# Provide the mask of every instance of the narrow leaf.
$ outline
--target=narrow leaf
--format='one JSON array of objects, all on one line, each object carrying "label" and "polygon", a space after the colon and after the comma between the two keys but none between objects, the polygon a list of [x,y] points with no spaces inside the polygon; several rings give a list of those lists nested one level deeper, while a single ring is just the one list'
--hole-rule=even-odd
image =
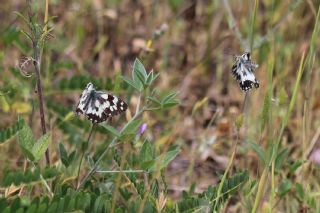
[{"label": "narrow leaf", "polygon": [[137,130],[140,125],[142,121],[139,119],[135,120],[133,120],[129,121],[129,122],[124,128],[121,133],[121,137],[125,136],[126,135],[137,134]]},{"label": "narrow leaf", "polygon": [[49,145],[51,141],[51,135],[52,134],[48,133],[44,135],[33,145],[32,152],[35,157],[35,160],[39,160],[43,156]]},{"label": "narrow leaf", "polygon": [[180,151],[179,147],[176,147],[176,149],[169,151],[166,153],[162,154],[156,158],[155,163],[151,166],[149,170],[150,172],[163,169],[164,168],[177,156]]},{"label": "narrow leaf", "polygon": [[23,119],[19,119],[14,125],[6,129],[1,131],[0,134],[0,144],[5,142],[14,136],[15,136],[16,133],[22,129],[24,125],[24,121]]},{"label": "narrow leaf", "polygon": [[120,134],[116,129],[109,125],[102,124],[99,126],[101,126],[114,136],[116,137],[120,137]]},{"label": "narrow leaf", "polygon": [[67,167],[69,166],[68,155],[66,150],[63,144],[61,143],[59,143],[59,150],[61,162]]},{"label": "narrow leaf", "polygon": [[34,158],[32,150],[35,140],[34,136],[31,129],[30,128],[25,122],[24,125],[22,129],[18,132],[18,142],[22,151],[22,152],[25,156],[31,160]]},{"label": "narrow leaf", "polygon": [[259,157],[261,161],[262,160],[265,164],[265,153],[263,149],[256,143],[252,142],[248,142],[248,143],[250,146],[256,153]]},{"label": "narrow leaf", "polygon": [[141,92],[143,88],[142,84],[141,84],[139,83],[141,82],[137,83],[136,82],[132,80],[127,77],[123,76],[122,79],[128,84],[138,91]]}]

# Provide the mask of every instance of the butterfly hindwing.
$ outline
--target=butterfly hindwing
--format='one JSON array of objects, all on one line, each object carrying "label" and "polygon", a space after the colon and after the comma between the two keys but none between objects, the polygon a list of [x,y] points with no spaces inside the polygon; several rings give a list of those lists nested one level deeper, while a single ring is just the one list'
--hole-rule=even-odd
[{"label": "butterfly hindwing", "polygon": [[111,117],[117,115],[126,110],[128,106],[127,105],[125,102],[116,96],[114,96],[114,95],[101,92],[99,92],[99,100],[103,102],[104,104],[104,114],[105,114],[109,117]]}]

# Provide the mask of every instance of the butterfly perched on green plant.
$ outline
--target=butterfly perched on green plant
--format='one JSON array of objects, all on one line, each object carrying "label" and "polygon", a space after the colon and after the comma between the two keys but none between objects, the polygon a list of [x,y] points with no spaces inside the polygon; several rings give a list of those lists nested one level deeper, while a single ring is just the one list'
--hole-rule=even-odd
[{"label": "butterfly perched on green plant", "polygon": [[95,90],[92,83],[88,83],[80,98],[75,111],[77,115],[82,114],[86,115],[87,118],[93,123],[100,123],[105,121],[109,118],[117,115],[125,111],[129,107],[126,103],[118,97],[106,92],[100,91]]}]

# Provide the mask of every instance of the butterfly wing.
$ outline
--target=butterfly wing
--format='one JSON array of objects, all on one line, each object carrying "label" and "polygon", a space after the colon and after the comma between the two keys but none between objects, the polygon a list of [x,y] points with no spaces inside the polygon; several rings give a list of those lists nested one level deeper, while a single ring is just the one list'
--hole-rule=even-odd
[{"label": "butterfly wing", "polygon": [[123,100],[118,97],[111,94],[106,93],[102,92],[98,92],[98,101],[99,99],[100,103],[103,103],[103,112],[106,116],[111,117],[115,116],[127,110],[128,106]]},{"label": "butterfly wing", "polygon": [[232,69],[232,73],[234,77],[239,83],[240,88],[244,91],[246,92],[253,88],[253,85],[256,89],[257,88],[259,87],[259,83],[255,77],[253,73],[253,70],[241,62],[241,60],[239,60],[233,65]]},{"label": "butterfly wing", "polygon": [[246,66],[242,65],[241,64],[240,79],[239,84],[241,89],[246,92],[250,90],[254,87],[257,88],[259,87],[259,83],[255,77],[255,76],[252,71],[252,69],[248,69]]},{"label": "butterfly wing", "polygon": [[82,92],[82,93],[79,99],[79,102],[78,103],[75,111],[77,115],[82,114],[84,114],[86,110],[85,109],[87,105],[90,101],[90,93],[87,88]]},{"label": "butterfly wing", "polygon": [[105,121],[109,118],[107,117],[112,117],[119,114],[127,109],[128,105],[122,100],[114,95],[99,91],[95,91],[94,93],[87,103],[84,108],[84,113],[88,118],[88,119],[94,123],[100,123]]}]

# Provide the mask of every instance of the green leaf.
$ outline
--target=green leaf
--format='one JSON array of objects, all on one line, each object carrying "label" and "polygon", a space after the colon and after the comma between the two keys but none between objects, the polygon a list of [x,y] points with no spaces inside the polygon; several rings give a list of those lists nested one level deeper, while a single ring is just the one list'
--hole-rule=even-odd
[{"label": "green leaf", "polygon": [[34,156],[32,150],[35,140],[34,136],[32,132],[32,131],[29,126],[25,123],[23,127],[18,133],[18,142],[22,151],[22,152],[25,156],[26,157],[30,159],[30,160],[34,160]]},{"label": "green leaf", "polygon": [[130,120],[124,128],[121,133],[121,134],[120,138],[121,137],[128,135],[137,134],[137,130],[138,128],[142,122],[140,119],[135,119],[137,120]]},{"label": "green leaf", "polygon": [[114,136],[116,137],[120,137],[120,134],[116,129],[109,125],[103,124],[99,125],[101,126]]},{"label": "green leaf", "polygon": [[5,173],[4,172],[4,176],[2,181],[2,185],[6,187],[11,185],[13,181],[14,177],[14,174],[10,171]]},{"label": "green leaf", "polygon": [[145,162],[153,160],[154,156],[154,150],[151,143],[147,140],[143,143],[143,144],[141,148],[139,158],[140,158],[140,162]]},{"label": "green leaf", "polygon": [[135,78],[138,78],[142,84],[143,85],[147,84],[146,83],[147,78],[148,76],[145,68],[141,61],[138,59],[137,58],[134,62],[133,67],[133,79],[134,81],[138,80]]},{"label": "green leaf", "polygon": [[147,99],[148,100],[159,106],[161,106],[161,102],[157,99],[154,97],[148,96]]},{"label": "green leaf", "polygon": [[120,84],[122,76],[121,78],[121,72],[119,71],[117,71],[115,75],[114,85],[113,92],[115,95],[118,95],[120,90],[120,85],[122,84]]},{"label": "green leaf", "polygon": [[59,143],[59,152],[61,161],[67,168],[69,165],[69,161],[67,152],[63,144],[61,143]]},{"label": "green leaf", "polygon": [[73,151],[68,157],[68,162],[70,163],[75,159],[76,155],[76,151]]},{"label": "green leaf", "polygon": [[93,209],[93,212],[96,213],[102,212],[103,205],[102,198],[100,195],[95,201]]},{"label": "green leaf", "polygon": [[290,173],[294,174],[293,173],[306,161],[296,160],[293,164],[289,166],[289,169]]},{"label": "green leaf", "polygon": [[175,92],[173,92],[167,95],[162,99],[161,103],[164,104],[174,99],[177,95],[177,93]]},{"label": "green leaf", "polygon": [[[208,189],[194,197],[185,196],[188,197],[177,203],[175,207],[176,212],[219,212],[219,209],[224,202],[226,202],[230,195],[234,194],[237,189],[238,191],[244,183],[248,181],[249,177],[248,172],[244,171],[236,174],[232,177],[228,179],[226,179],[223,185],[220,197],[217,197],[218,186],[209,186]],[[213,208],[216,206],[216,209]]]},{"label": "green leaf", "polygon": [[242,127],[244,119],[244,115],[242,112],[241,114],[237,116],[235,123],[237,130],[238,131],[240,131],[241,126]]},{"label": "green leaf", "polygon": [[33,161],[35,160],[35,156],[33,155],[32,150],[30,150],[22,146],[20,146],[20,148],[24,156],[25,157],[30,160]]},{"label": "green leaf", "polygon": [[15,14],[19,17],[31,28],[32,28],[32,26],[29,21],[24,15],[17,11],[14,11]]},{"label": "green leaf", "polygon": [[161,73],[154,74],[154,73],[153,69],[148,75],[147,80],[146,78],[146,83],[147,85],[151,85],[158,77],[160,74]]},{"label": "green leaf", "polygon": [[44,135],[33,145],[32,152],[35,157],[35,160],[38,160],[42,158],[49,145],[51,141],[51,135],[52,134],[48,133]]},{"label": "green leaf", "polygon": [[264,151],[257,143],[253,142],[248,142],[248,143],[250,146],[256,153],[259,157],[261,161],[262,160],[265,164],[265,153]]},{"label": "green leaf", "polygon": [[141,92],[143,89],[142,83],[141,85],[139,81],[138,83],[132,80],[127,77],[123,76],[122,78],[125,82],[131,86],[139,92]]},{"label": "green leaf", "polygon": [[300,183],[296,183],[295,187],[296,193],[298,197],[301,201],[304,199],[304,191],[302,185]]},{"label": "green leaf", "polygon": [[175,98],[177,95],[177,93],[173,92],[169,94],[164,97],[161,101],[162,108],[168,108],[176,105],[179,104],[179,100],[175,99]]},{"label": "green leaf", "polygon": [[14,125],[6,129],[1,131],[0,134],[0,144],[5,142],[10,139],[19,131],[24,127],[24,123],[25,123],[23,119],[19,119]]},{"label": "green leaf", "polygon": [[146,82],[147,85],[151,85],[154,79],[154,75],[153,70],[151,71],[150,72],[147,77]]},{"label": "green leaf", "polygon": [[280,170],[281,166],[282,165],[284,160],[287,156],[289,152],[290,151],[286,148],[284,149],[280,152],[279,153],[276,158],[275,161],[275,168],[277,171]]},{"label": "green leaf", "polygon": [[148,170],[151,172],[158,170],[160,170],[164,168],[177,156],[180,151],[180,149],[178,146],[174,149],[163,154],[162,154],[156,158],[153,164]]},{"label": "green leaf", "polygon": [[271,95],[270,97],[269,91],[268,91],[265,96],[264,101],[263,107],[260,117],[261,115],[261,120],[260,131],[262,132],[264,129],[268,119],[270,110],[271,108]]},{"label": "green leaf", "polygon": [[278,193],[280,197],[283,197],[286,193],[290,191],[292,187],[292,184],[290,180],[286,179],[284,179],[280,185],[278,189]]},{"label": "green leaf", "polygon": [[168,102],[166,102],[166,103],[162,105],[162,108],[166,109],[164,108],[169,108],[177,105],[181,103],[180,102],[176,100]]}]

